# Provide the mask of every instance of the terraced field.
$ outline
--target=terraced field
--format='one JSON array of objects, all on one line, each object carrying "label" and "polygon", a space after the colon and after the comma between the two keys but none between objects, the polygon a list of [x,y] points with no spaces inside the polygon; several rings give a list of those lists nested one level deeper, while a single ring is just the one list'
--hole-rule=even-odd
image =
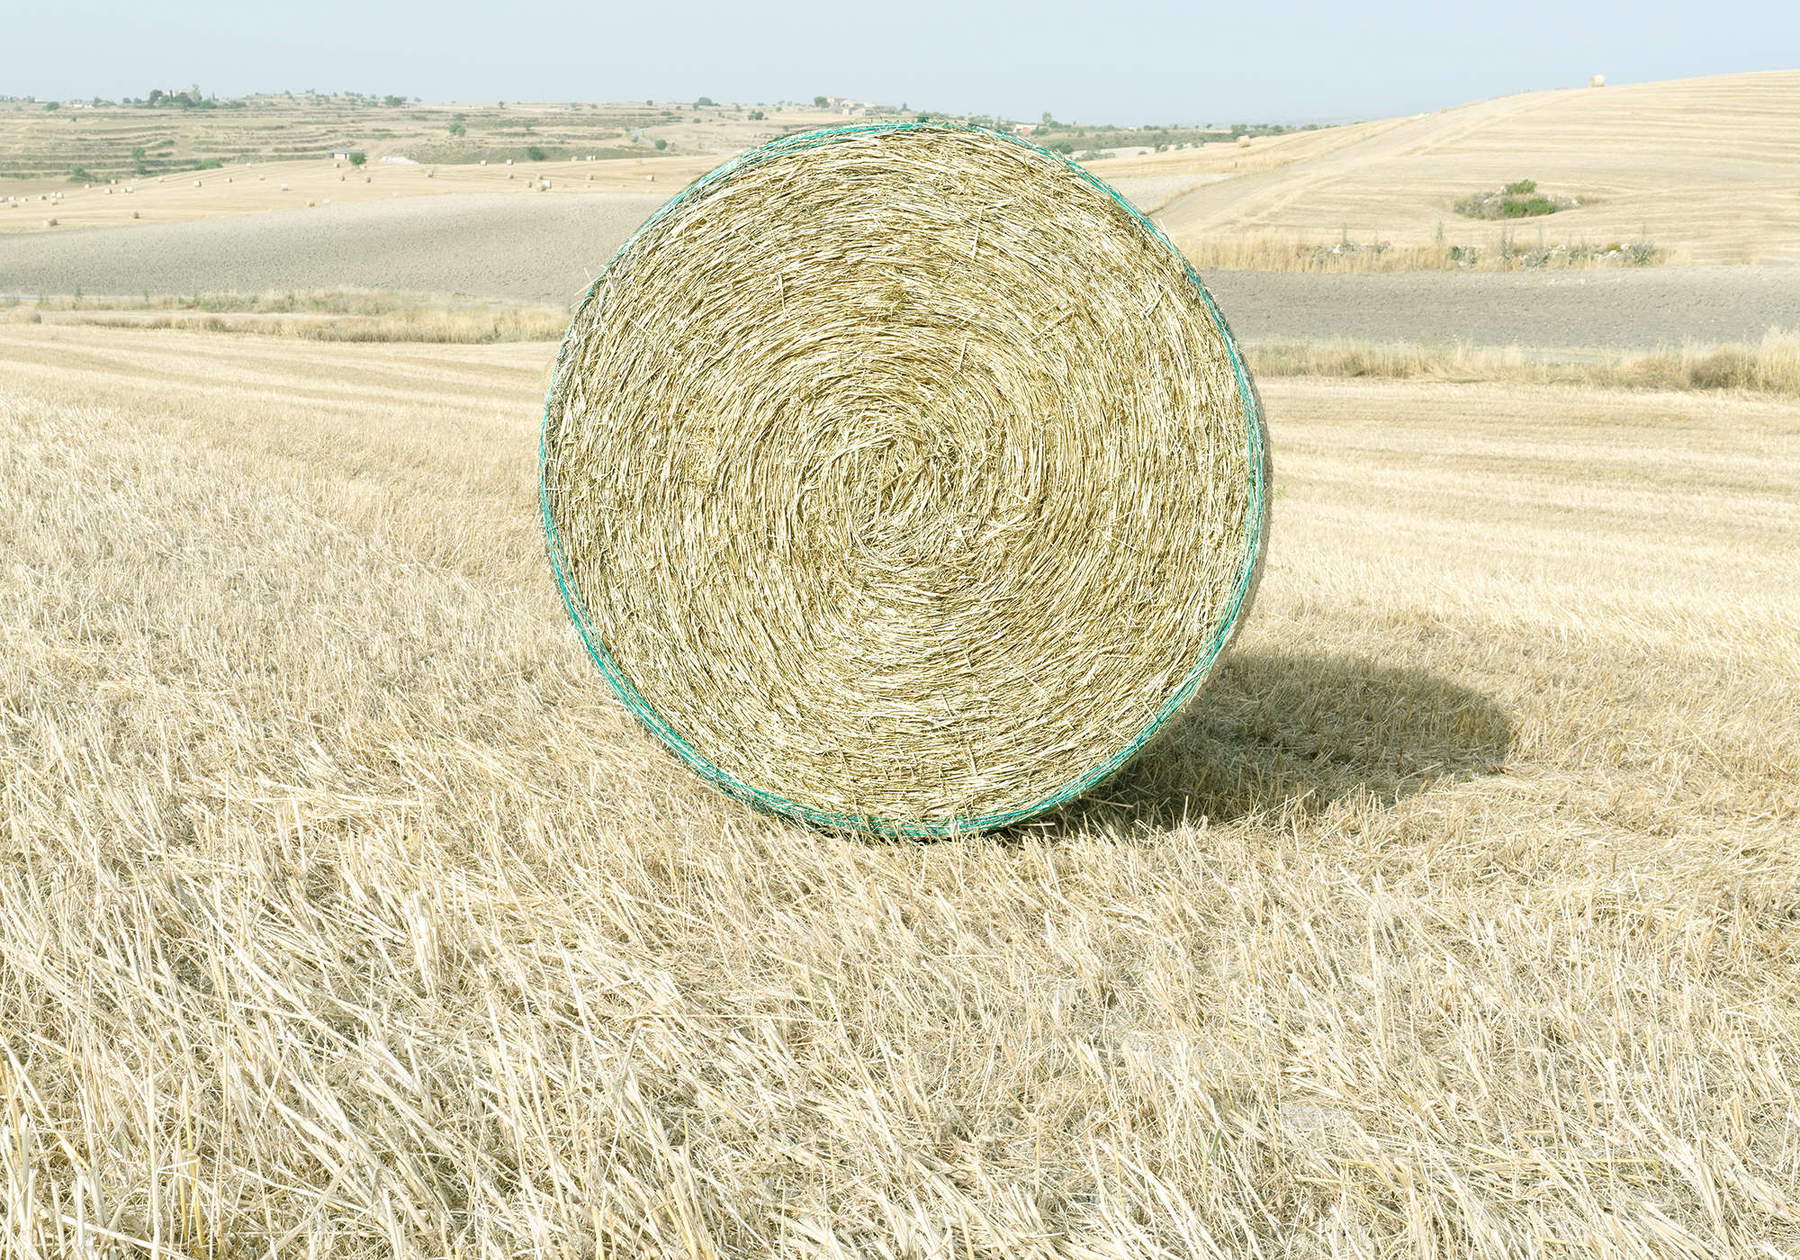
[{"label": "terraced field", "polygon": [[766,119],[751,119],[748,105],[698,106],[688,102],[570,103],[453,103],[386,106],[366,98],[282,94],[255,96],[207,110],[71,103],[52,111],[35,102],[0,103],[0,183],[51,181],[65,186],[77,171],[105,179],[152,176],[196,169],[211,160],[228,165],[265,161],[319,160],[344,147],[364,151],[372,159],[392,154],[437,164],[525,161],[534,147],[553,159],[581,156],[639,156],[655,153],[658,139],[674,152],[730,152],[788,131],[842,120],[840,112],[765,109]]}]

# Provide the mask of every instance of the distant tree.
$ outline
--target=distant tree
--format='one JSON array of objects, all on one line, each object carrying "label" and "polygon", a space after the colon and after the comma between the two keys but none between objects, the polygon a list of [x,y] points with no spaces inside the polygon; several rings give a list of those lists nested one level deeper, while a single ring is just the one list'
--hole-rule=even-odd
[{"label": "distant tree", "polygon": [[814,107],[823,108],[828,104],[828,98],[823,95],[815,95],[813,101]]},{"label": "distant tree", "polygon": [[403,96],[390,94],[383,97],[383,104],[388,107],[396,107],[401,106],[407,103],[407,98]]},{"label": "distant tree", "polygon": [[460,122],[452,122],[448,129],[449,134],[455,137],[463,137],[466,133],[466,127]]},{"label": "distant tree", "polygon": [[526,155],[529,160],[536,161],[542,161],[546,160],[546,151],[538,145],[534,144],[529,146],[526,151]]},{"label": "distant tree", "polygon": [[351,151],[348,155],[348,159],[352,166],[363,166],[366,162],[366,154],[361,151]]},{"label": "distant tree", "polygon": [[668,148],[669,140],[662,138],[655,139],[655,148],[660,151]]},{"label": "distant tree", "polygon": [[759,109],[750,110],[747,116],[749,120],[760,121],[765,119],[765,114],[763,110]]},{"label": "distant tree", "polygon": [[61,108],[60,102],[52,101],[44,104],[43,109],[47,111],[54,111]]},{"label": "distant tree", "polygon": [[703,95],[698,98],[695,103],[696,107],[706,107],[715,106],[716,102],[709,97]]}]

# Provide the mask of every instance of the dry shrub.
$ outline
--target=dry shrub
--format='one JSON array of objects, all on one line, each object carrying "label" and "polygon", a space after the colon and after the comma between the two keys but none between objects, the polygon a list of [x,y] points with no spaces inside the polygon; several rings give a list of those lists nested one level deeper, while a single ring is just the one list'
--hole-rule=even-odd
[{"label": "dry shrub", "polygon": [[729,793],[818,822],[919,836],[1002,825],[1067,800],[1119,767],[1197,691],[1238,621],[1261,550],[1266,499],[1261,417],[1227,330],[1189,266],[1127,202],[1063,158],[1005,136],[966,128],[894,125],[839,129],[780,140],[724,166],[663,209],[626,245],[581,305],[559,356],[545,419],[544,510],[559,582],[591,654],[627,706],[692,767]]}]

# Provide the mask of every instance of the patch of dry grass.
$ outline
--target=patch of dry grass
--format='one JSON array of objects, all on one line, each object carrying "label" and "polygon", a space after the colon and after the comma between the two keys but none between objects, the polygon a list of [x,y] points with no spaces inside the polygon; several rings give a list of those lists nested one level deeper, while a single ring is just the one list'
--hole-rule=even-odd
[{"label": "patch of dry grass", "polygon": [[260,334],[332,342],[484,343],[557,340],[567,326],[567,312],[552,306],[477,300],[457,301],[422,295],[363,290],[321,290],[244,294],[230,293],[180,297],[47,297],[12,304],[7,312],[10,322],[76,324],[107,327]]},{"label": "patch of dry grass", "polygon": [[1664,390],[1738,390],[1800,397],[1800,332],[1771,328],[1759,342],[1748,344],[1698,345],[1648,352],[1594,351],[1533,351],[1518,347],[1430,346],[1408,343],[1303,342],[1264,342],[1247,347],[1246,353],[1257,372],[1280,376],[1362,377],[1527,384],[1570,384],[1609,388]]},{"label": "patch of dry grass", "polygon": [[[47,297],[0,304],[6,322],[255,334],[334,342],[484,343],[561,340],[569,315],[555,306],[476,300],[459,301],[423,295],[372,290],[338,289],[257,294],[211,294],[188,297]],[[1693,345],[1648,352],[1337,341],[1263,342],[1246,345],[1246,352],[1259,375],[1357,377],[1665,390],[1735,390],[1800,396],[1800,332],[1771,327],[1758,343]]]},{"label": "patch of dry grass", "polygon": [[557,606],[534,517],[534,439],[548,346],[363,347],[39,325],[0,332],[0,1232],[18,1255],[1232,1256],[1790,1256],[1800,1249],[1800,729],[1800,565],[1800,422],[1791,403],[1744,396],[1370,380],[1266,380],[1279,486],[1272,554],[1256,616],[1200,713],[1132,773],[1080,807],[1011,836],[927,845],[862,841],[785,826],[699,788],[610,704]]},{"label": "patch of dry grass", "polygon": [[1659,264],[1670,261],[1668,253],[1650,242],[1636,240],[1595,245],[1584,241],[1537,241],[1536,235],[1519,236],[1508,228],[1488,234],[1458,233],[1464,244],[1439,242],[1394,245],[1377,232],[1352,239],[1347,233],[1329,241],[1276,234],[1205,237],[1184,242],[1183,251],[1199,269],[1361,274],[1418,271],[1492,271],[1608,269]]}]

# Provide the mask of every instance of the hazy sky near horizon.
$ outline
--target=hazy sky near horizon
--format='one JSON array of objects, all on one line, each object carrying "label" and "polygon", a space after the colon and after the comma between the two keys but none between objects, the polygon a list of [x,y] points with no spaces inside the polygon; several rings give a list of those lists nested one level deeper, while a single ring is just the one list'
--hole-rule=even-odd
[{"label": "hazy sky near horizon", "polygon": [[12,52],[0,73],[0,94],[56,99],[145,95],[152,87],[199,86],[219,95],[282,90],[357,91],[447,100],[713,99],[751,103],[834,94],[934,110],[1123,123],[1346,120],[1420,112],[1511,92],[1578,85],[1596,71],[1618,83],[1800,66],[1800,4],[1754,0],[1516,3],[1499,8],[1417,0],[1219,4],[917,1],[876,7],[802,1],[777,8],[706,1],[673,7],[540,0],[476,3],[471,0],[312,0],[304,5],[253,0],[0,0],[0,27]]}]

